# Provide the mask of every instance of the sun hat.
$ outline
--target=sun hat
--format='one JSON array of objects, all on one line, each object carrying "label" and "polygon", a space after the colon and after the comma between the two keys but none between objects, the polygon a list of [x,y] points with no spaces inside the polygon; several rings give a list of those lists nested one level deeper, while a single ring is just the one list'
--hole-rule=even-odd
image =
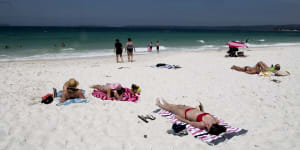
[{"label": "sun hat", "polygon": [[290,72],[286,71],[277,71],[276,73],[275,71],[275,76],[289,76],[290,74]]},{"label": "sun hat", "polygon": [[66,82],[67,89],[68,88],[77,88],[77,87],[79,84],[80,83],[73,78],[72,78],[70,79]]}]

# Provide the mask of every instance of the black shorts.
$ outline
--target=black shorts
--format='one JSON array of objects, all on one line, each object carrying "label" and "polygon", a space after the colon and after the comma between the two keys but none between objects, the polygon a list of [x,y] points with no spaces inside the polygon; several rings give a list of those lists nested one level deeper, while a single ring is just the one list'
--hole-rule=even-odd
[{"label": "black shorts", "polygon": [[122,57],[122,49],[117,49],[116,52],[117,55],[121,55]]},{"label": "black shorts", "polygon": [[156,49],[159,50],[159,46],[156,46]]},{"label": "black shorts", "polygon": [[133,51],[133,49],[127,49],[128,52],[132,53]]}]

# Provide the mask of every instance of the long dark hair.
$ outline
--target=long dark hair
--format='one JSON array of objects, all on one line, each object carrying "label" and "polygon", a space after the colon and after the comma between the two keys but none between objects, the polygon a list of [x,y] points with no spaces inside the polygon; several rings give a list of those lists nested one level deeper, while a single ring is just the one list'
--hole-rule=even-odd
[{"label": "long dark hair", "polygon": [[225,126],[217,124],[213,124],[210,129],[208,133],[214,135],[218,135],[224,132],[226,132],[226,130]]},{"label": "long dark hair", "polygon": [[[126,89],[122,88],[118,90],[116,90],[119,95],[121,95],[126,91],[124,90]],[[113,90],[112,92],[111,90],[111,97],[115,97]]]}]

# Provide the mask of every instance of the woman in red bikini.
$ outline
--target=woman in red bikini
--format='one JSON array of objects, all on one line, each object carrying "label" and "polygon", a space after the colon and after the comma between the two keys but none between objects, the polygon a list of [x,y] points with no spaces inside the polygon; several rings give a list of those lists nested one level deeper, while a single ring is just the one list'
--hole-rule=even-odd
[{"label": "woman in red bikini", "polygon": [[197,128],[204,129],[205,129],[211,134],[217,135],[221,133],[226,131],[226,129],[224,126],[218,125],[218,120],[211,115],[211,114],[203,112],[203,108],[201,104],[200,106],[200,110],[196,108],[187,106],[185,105],[179,105],[171,104],[162,99],[163,103],[164,104],[161,103],[159,99],[157,99],[156,104],[158,106],[163,109],[171,112],[175,114],[177,119],[181,121],[189,124]]}]

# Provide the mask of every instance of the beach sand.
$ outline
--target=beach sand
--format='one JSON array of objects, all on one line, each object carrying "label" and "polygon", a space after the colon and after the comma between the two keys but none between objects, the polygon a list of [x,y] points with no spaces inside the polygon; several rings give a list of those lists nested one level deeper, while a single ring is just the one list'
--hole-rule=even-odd
[{"label": "beach sand", "polygon": [[[38,61],[0,62],[0,119],[0,149],[6,150],[19,149],[52,149],[90,150],[101,149],[118,150],[122,149],[129,150],[135,149],[152,150],[170,150],[213,149],[260,149],[271,150],[299,149],[300,130],[298,128],[300,124],[300,46],[285,47],[252,48],[244,53],[249,57],[241,58],[225,58],[225,49],[221,51],[186,52],[165,52],[134,56],[135,63],[115,63],[115,57],[106,57],[64,60],[44,60]],[[172,124],[165,118],[151,112],[158,108],[155,104],[156,97],[162,97],[171,103],[197,106],[199,102],[203,103],[205,110],[223,119],[232,126],[248,130],[247,134],[236,137],[212,147],[190,135],[182,137],[174,136],[165,132],[170,129]],[[89,86],[93,84],[103,84],[112,82],[119,82],[124,86],[128,87],[133,83],[140,85],[142,90],[139,102],[103,101],[92,96]],[[76,78],[80,83],[78,88],[85,89],[89,102],[56,107],[56,101],[48,105],[40,103],[42,96],[52,92],[53,87],[60,89],[69,78]],[[282,69],[290,72],[292,76],[282,77],[263,77],[256,75],[250,75],[229,69],[233,65],[246,66],[253,66],[259,61],[264,61],[269,65],[279,63]],[[180,65],[182,69],[161,69],[148,67],[158,63],[163,63]],[[137,115],[145,115],[150,114],[155,116],[156,120],[145,123],[138,119]],[[272,82],[271,79],[278,79],[281,83]]]}]

